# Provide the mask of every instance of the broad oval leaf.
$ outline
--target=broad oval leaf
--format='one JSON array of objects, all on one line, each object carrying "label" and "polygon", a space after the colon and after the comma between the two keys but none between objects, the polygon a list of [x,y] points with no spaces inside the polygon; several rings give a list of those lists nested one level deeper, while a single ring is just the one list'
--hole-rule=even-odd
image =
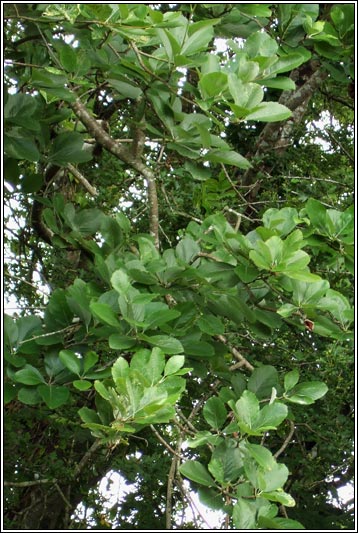
[{"label": "broad oval leaf", "polygon": [[215,483],[205,466],[199,462],[194,460],[188,460],[179,467],[179,470],[182,475],[195,482],[208,487],[213,486]]},{"label": "broad oval leaf", "polygon": [[281,121],[285,120],[292,115],[292,111],[285,106],[276,102],[264,102],[252,110],[249,114],[245,116],[245,120],[252,120],[266,122],[272,122]]},{"label": "broad oval leaf", "polygon": [[55,409],[66,403],[70,396],[70,392],[68,388],[64,386],[46,385],[40,385],[38,388],[38,392],[43,400],[50,409]]},{"label": "broad oval leaf", "polygon": [[38,369],[27,363],[23,368],[14,373],[14,378],[16,382],[28,385],[36,385],[40,384],[45,383],[45,379],[39,371]]},{"label": "broad oval leaf", "polygon": [[80,375],[81,371],[81,361],[72,350],[61,350],[59,353],[59,357],[64,366],[68,369],[73,373],[77,375]]},{"label": "broad oval leaf", "polygon": [[165,376],[169,375],[174,374],[182,368],[184,364],[185,360],[185,356],[181,355],[177,355],[170,357],[165,366],[164,373]]},{"label": "broad oval leaf", "polygon": [[328,389],[327,385],[325,383],[318,381],[311,381],[298,384],[291,392],[286,398],[293,403],[308,405],[313,404],[317,400],[323,397],[327,393]]},{"label": "broad oval leaf", "polygon": [[220,429],[225,422],[227,416],[227,412],[224,404],[218,397],[213,397],[208,399],[208,400],[204,406],[203,410],[203,414],[205,419],[212,428],[216,429]]},{"label": "broad oval leaf", "polygon": [[120,327],[120,323],[115,313],[111,307],[107,304],[98,302],[94,302],[90,304],[90,309],[93,315],[102,322],[110,325],[114,327]]},{"label": "broad oval leaf", "polygon": [[276,429],[283,421],[287,417],[288,411],[287,406],[282,403],[275,401],[274,403],[264,406],[255,420],[255,424],[253,428],[256,431],[264,432],[272,429]]},{"label": "broad oval leaf", "polygon": [[264,365],[254,369],[248,381],[247,387],[249,391],[253,392],[258,399],[270,398],[272,387],[278,387],[278,373],[275,367],[268,365]]}]

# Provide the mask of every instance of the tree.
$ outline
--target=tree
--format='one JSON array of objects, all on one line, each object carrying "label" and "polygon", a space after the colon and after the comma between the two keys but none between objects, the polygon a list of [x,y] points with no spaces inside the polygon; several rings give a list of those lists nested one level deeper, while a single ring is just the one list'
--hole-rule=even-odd
[{"label": "tree", "polygon": [[[353,365],[352,350],[353,202],[353,4],[5,4],[5,201],[8,208],[5,238],[7,292],[14,294],[21,309],[17,316],[5,315],[5,529],[70,529],[93,528],[142,529],[200,528],[200,517],[182,521],[180,512],[189,506],[192,492],[197,492],[204,505],[223,512],[226,529],[351,528],[352,509],[339,500],[338,489],[350,483],[353,475]],[[118,471],[137,491],[109,510],[95,488],[109,470]],[[92,510],[91,519],[81,518],[75,510],[79,504]]]}]

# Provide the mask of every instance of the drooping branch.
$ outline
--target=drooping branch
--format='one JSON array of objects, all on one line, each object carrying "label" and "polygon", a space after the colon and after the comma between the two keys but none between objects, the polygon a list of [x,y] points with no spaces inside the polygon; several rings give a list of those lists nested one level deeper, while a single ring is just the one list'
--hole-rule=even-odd
[{"label": "drooping branch", "polygon": [[89,112],[79,99],[70,105],[72,109],[81,122],[85,125],[88,131],[96,140],[102,146],[116,157],[136,171],[145,178],[147,185],[147,190],[150,213],[149,220],[149,227],[151,235],[154,237],[155,246],[159,249],[159,225],[158,202],[156,186],[156,181],[154,173],[145,165],[139,157],[134,156],[132,151],[127,147],[123,146],[109,135]]}]

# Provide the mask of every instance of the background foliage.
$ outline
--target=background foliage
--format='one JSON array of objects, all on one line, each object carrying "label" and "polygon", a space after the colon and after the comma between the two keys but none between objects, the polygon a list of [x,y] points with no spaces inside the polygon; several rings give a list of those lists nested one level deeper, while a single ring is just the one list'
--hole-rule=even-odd
[{"label": "background foliage", "polygon": [[[338,491],[352,482],[353,472],[353,190],[354,4],[4,4],[5,93],[5,276],[7,293],[16,299],[17,313],[5,314],[5,529],[201,529],[206,521],[196,509],[188,519],[194,491],[206,507],[223,512],[224,529],[352,529],[353,508]],[[110,471],[118,472],[133,489],[110,509],[98,490],[98,482]]]}]

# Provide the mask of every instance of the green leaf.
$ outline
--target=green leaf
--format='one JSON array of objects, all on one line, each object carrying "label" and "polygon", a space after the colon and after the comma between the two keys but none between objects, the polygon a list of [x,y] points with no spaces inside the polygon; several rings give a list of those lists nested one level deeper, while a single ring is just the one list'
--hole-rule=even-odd
[{"label": "green leaf", "polygon": [[81,361],[72,350],[61,350],[59,353],[59,357],[64,366],[72,372],[73,374],[80,375],[81,371]]},{"label": "green leaf", "polygon": [[[200,51],[205,49],[214,36],[214,32],[212,27],[207,25],[203,27],[198,27],[198,24],[202,24],[202,22],[194,24],[189,28],[190,33],[194,31],[184,43],[181,49],[181,54],[184,55],[189,56]],[[210,24],[215,24],[215,21],[210,21]],[[206,23],[209,21],[205,21]]]},{"label": "green leaf", "polygon": [[183,366],[185,362],[185,356],[180,355],[176,355],[169,358],[165,365],[164,374],[166,376],[173,374],[176,374]]},{"label": "green leaf", "polygon": [[90,309],[93,315],[102,322],[103,322],[117,328],[120,328],[120,323],[115,312],[113,310],[108,304],[96,302],[90,303]]},{"label": "green leaf", "polygon": [[293,293],[292,297],[295,304],[300,308],[304,308],[307,306],[312,306],[316,307],[319,301],[326,293],[329,288],[329,282],[326,280],[321,280],[314,282],[307,282],[296,280],[298,281],[292,281]]},{"label": "green leaf", "polygon": [[253,429],[262,433],[271,429],[276,429],[283,421],[287,417],[288,411],[287,406],[282,403],[275,401],[274,403],[264,406],[259,413],[255,420]]},{"label": "green leaf", "polygon": [[204,100],[217,97],[221,97],[227,86],[227,74],[222,72],[212,72],[203,75],[200,80],[198,85],[201,93]]},{"label": "green leaf", "polygon": [[244,48],[250,58],[256,58],[257,56],[270,57],[275,55],[278,49],[278,45],[274,39],[270,37],[267,33],[258,31],[251,34],[247,39],[245,43]]},{"label": "green leaf", "polygon": [[288,468],[283,464],[276,464],[268,470],[258,472],[258,484],[260,490],[269,492],[277,490],[283,487],[287,480],[289,473]]},{"label": "green leaf", "polygon": [[292,112],[285,106],[276,102],[263,102],[263,103],[251,110],[249,114],[245,116],[245,120],[252,120],[266,122],[273,122],[286,120],[288,118],[292,115]]},{"label": "green leaf", "polygon": [[62,133],[57,136],[54,141],[49,156],[49,162],[56,163],[61,166],[65,166],[69,163],[81,163],[89,161],[92,157],[91,154],[83,150],[83,145],[84,141],[82,135],[77,132],[65,132],[67,133]]},{"label": "green leaf", "polygon": [[[309,283],[313,283],[321,280],[320,276],[311,273],[308,269],[299,271],[294,270],[290,269],[286,270],[284,268],[281,272],[290,278]],[[308,254],[305,254],[305,258],[303,258],[303,263],[308,261],[310,259],[309,258]]]},{"label": "green leaf", "polygon": [[77,62],[77,54],[73,47],[67,44],[63,43],[61,47],[59,55],[60,61],[65,70],[69,72],[73,72],[76,70]]},{"label": "green leaf", "polygon": [[253,529],[257,529],[257,520],[256,522],[257,508],[255,502],[251,502],[247,500],[239,497],[233,508],[233,515],[232,513],[234,527],[238,530],[243,530],[247,529],[251,530]]},{"label": "green leaf", "polygon": [[296,226],[297,222],[298,214],[296,208],[286,207],[281,209],[273,208],[266,210],[262,217],[263,223],[265,227],[279,231],[281,237],[289,234]]},{"label": "green leaf", "polygon": [[76,380],[72,382],[72,383],[75,388],[81,391],[84,391],[90,389],[92,386],[91,382],[90,382],[86,380]]},{"label": "green leaf", "polygon": [[214,510],[219,510],[223,509],[224,505],[224,500],[221,494],[212,489],[205,487],[198,487],[197,491],[200,500],[202,504]]},{"label": "green leaf", "polygon": [[204,160],[216,163],[221,163],[238,167],[238,168],[247,169],[251,168],[251,163],[245,158],[236,152],[228,150],[227,151],[211,150],[204,156]]},{"label": "green leaf", "polygon": [[321,298],[318,303],[317,307],[320,309],[326,310],[330,312],[332,316],[342,324],[348,324],[354,319],[353,314],[353,310],[350,305],[347,298],[337,291],[330,289],[328,289],[325,297]]},{"label": "green leaf", "polygon": [[37,110],[39,109],[38,100],[29,94],[19,93],[14,94],[9,94],[4,107],[4,117],[8,124],[12,124],[36,131],[40,131],[38,120],[34,120]]},{"label": "green leaf", "polygon": [[310,59],[311,55],[308,49],[301,47],[299,52],[293,52],[279,57],[278,61],[273,64],[269,70],[269,75],[278,74],[285,72],[291,71]]},{"label": "green leaf", "polygon": [[140,335],[138,337],[146,341],[150,344],[158,347],[162,349],[164,353],[171,355],[172,354],[176,354],[184,352],[184,348],[180,341],[173,337],[166,335],[156,335],[152,336]]},{"label": "green leaf", "polygon": [[118,350],[126,350],[132,348],[137,344],[137,340],[134,338],[117,334],[113,334],[109,337],[108,341],[110,348]]},{"label": "green leaf", "polygon": [[248,381],[247,387],[249,391],[253,392],[259,400],[260,399],[269,398],[273,387],[277,388],[278,384],[278,374],[277,370],[273,366],[267,365],[262,366],[254,369]]},{"label": "green leaf", "polygon": [[206,314],[206,315],[201,316],[197,322],[197,324],[201,331],[210,335],[214,335],[223,334],[225,330],[224,325],[221,320],[213,315]]},{"label": "green leaf", "polygon": [[176,254],[178,258],[186,263],[190,263],[196,257],[200,251],[200,247],[194,240],[189,237],[186,237],[180,241],[176,247]]},{"label": "green leaf", "polygon": [[38,392],[43,400],[50,409],[55,409],[65,404],[68,400],[70,396],[70,392],[68,388],[63,386],[47,385],[40,385],[38,388]]},{"label": "green leaf", "polygon": [[249,443],[249,442],[245,440],[244,451],[249,453],[263,470],[268,471],[272,470],[275,466],[277,464],[275,459],[272,454],[268,449],[263,446],[256,444]]},{"label": "green leaf", "polygon": [[122,357],[120,357],[113,363],[111,371],[113,379],[116,383],[119,378],[127,378],[129,375],[129,367],[128,362]]},{"label": "green leaf", "polygon": [[[104,216],[102,212],[96,208],[91,209],[85,209],[81,211],[74,214],[74,216],[69,225],[74,231],[78,231],[81,235],[85,237],[95,234],[101,227]],[[67,204],[65,208],[65,213],[67,208],[69,204]]]},{"label": "green leaf", "polygon": [[69,307],[84,323],[87,329],[91,321],[92,317],[89,307],[90,301],[90,297],[88,293],[87,284],[81,279],[77,278],[71,286],[67,290],[66,300]]},{"label": "green leaf", "polygon": [[111,279],[111,283],[114,288],[119,294],[123,295],[127,294],[131,286],[130,280],[127,274],[121,270],[117,270],[112,274]]},{"label": "green leaf", "polygon": [[179,470],[182,475],[195,482],[208,487],[213,486],[215,483],[207,470],[204,465],[197,461],[193,460],[189,460],[179,466]]},{"label": "green leaf", "polygon": [[312,223],[320,232],[325,233],[326,231],[326,208],[318,201],[312,198],[310,198],[307,202],[305,206],[305,210],[309,217]]},{"label": "green leaf", "polygon": [[18,392],[18,400],[23,403],[27,405],[36,405],[41,402],[41,398],[37,389],[38,388],[28,388],[22,387]]},{"label": "green leaf", "polygon": [[305,529],[305,527],[298,521],[286,518],[280,518],[276,517],[272,518],[268,518],[264,516],[260,516],[258,524],[261,530],[262,529],[268,530],[273,529],[280,529],[284,530],[289,531],[296,529]]},{"label": "green leaf", "polygon": [[283,505],[287,507],[294,507],[296,503],[292,496],[288,494],[281,489],[277,489],[277,490],[270,492],[262,492],[260,493],[260,497],[272,501],[278,502]]},{"label": "green leaf", "polygon": [[270,88],[288,91],[289,90],[295,90],[296,88],[295,82],[290,78],[279,76],[280,77],[268,79],[258,80],[258,82],[268,88]]},{"label": "green leaf", "polygon": [[100,423],[101,421],[97,413],[93,410],[86,407],[83,407],[78,410],[78,413],[82,420],[86,423]]},{"label": "green leaf", "polygon": [[30,161],[35,162],[39,161],[40,157],[40,153],[34,141],[33,140],[21,135],[21,134],[10,131],[4,134],[4,150],[5,154],[12,158],[17,159],[24,159]]},{"label": "green leaf", "polygon": [[312,404],[317,400],[323,397],[327,393],[328,389],[327,385],[325,383],[318,381],[311,381],[298,384],[295,388],[293,388],[289,394],[285,396],[290,402],[304,405],[308,405]]},{"label": "green leaf", "polygon": [[227,417],[227,412],[224,403],[220,399],[216,397],[211,397],[213,398],[209,398],[205,405],[204,404],[203,413],[204,417],[207,422],[213,429],[217,430],[221,428],[225,422]]},{"label": "green leaf", "polygon": [[198,431],[195,435],[194,437],[190,438],[185,441],[189,448],[196,448],[207,444],[218,445],[222,440],[222,438],[217,435],[213,435],[210,431]]},{"label": "green leaf", "polygon": [[9,403],[15,398],[16,398],[18,391],[18,386],[13,383],[5,382],[3,387],[4,393],[3,397],[4,401],[5,404]]},{"label": "green leaf", "polygon": [[188,337],[180,339],[184,349],[185,354],[195,357],[208,358],[215,356],[215,351],[214,347],[211,343],[204,341],[194,340],[196,339]]},{"label": "green leaf", "polygon": [[227,439],[215,448],[208,466],[209,471],[218,483],[223,484],[232,483],[238,479],[243,469],[243,464],[240,451],[235,440],[231,439]]},{"label": "green leaf", "polygon": [[41,384],[45,382],[44,378],[38,369],[27,363],[23,368],[14,373],[14,377],[15,381],[27,385],[36,385]]},{"label": "green leaf", "polygon": [[277,313],[284,318],[287,318],[291,316],[298,308],[292,304],[286,303],[287,304],[283,304],[280,308],[277,309]]},{"label": "green leaf", "polygon": [[83,365],[84,373],[87,373],[98,361],[99,357],[97,353],[93,351],[89,351],[85,353]]},{"label": "green leaf", "polygon": [[[145,365],[141,362],[141,358],[139,356],[139,361],[138,368],[146,377],[150,381],[151,385],[157,383],[161,379],[163,371],[165,367],[165,358],[164,354],[162,350],[158,348],[153,348],[153,349],[148,360]],[[131,368],[135,368],[135,365],[138,357],[138,353],[133,356],[131,363]]]},{"label": "green leaf", "polygon": [[258,416],[260,408],[259,406],[259,402],[255,395],[250,391],[245,390],[240,398],[235,405],[233,401],[228,402],[230,406],[234,411],[239,425],[242,431],[251,434],[251,429],[255,424],[256,417]]},{"label": "green leaf", "polygon": [[295,369],[285,374],[284,379],[284,387],[286,393],[290,390],[298,383],[299,379],[299,373],[298,369]]},{"label": "green leaf", "polygon": [[138,87],[127,82],[122,81],[111,78],[107,80],[109,85],[113,87],[119,94],[121,99],[125,99],[127,98],[135,100],[139,98],[142,94],[142,90]]}]

